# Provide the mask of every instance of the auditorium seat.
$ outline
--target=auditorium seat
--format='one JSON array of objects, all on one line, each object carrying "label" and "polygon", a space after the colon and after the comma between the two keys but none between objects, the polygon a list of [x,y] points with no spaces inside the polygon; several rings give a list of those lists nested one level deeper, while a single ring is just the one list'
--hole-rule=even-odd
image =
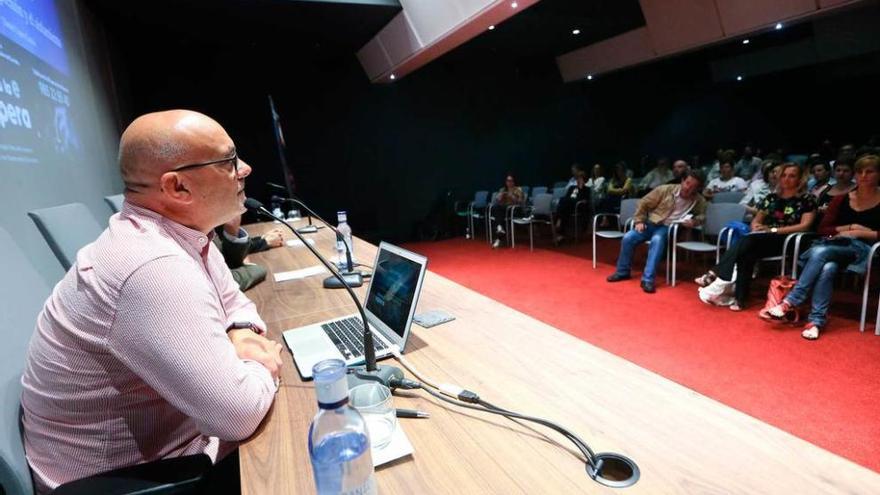
[{"label": "auditorium seat", "polygon": [[99,223],[85,205],[78,203],[69,204],[30,211],[28,214],[34,222],[54,254],[62,265],[65,271],[70,269],[76,258],[76,254],[82,247],[96,239],[103,230]]},{"label": "auditorium seat", "polygon": [[124,194],[118,194],[116,195],[106,196],[104,199],[114,213],[121,211],[124,198]]}]

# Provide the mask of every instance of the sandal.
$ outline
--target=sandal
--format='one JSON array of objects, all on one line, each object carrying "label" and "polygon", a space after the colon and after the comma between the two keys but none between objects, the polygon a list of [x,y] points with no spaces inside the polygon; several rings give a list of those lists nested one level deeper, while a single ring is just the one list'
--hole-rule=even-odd
[{"label": "sandal", "polygon": [[733,303],[729,305],[729,309],[732,311],[738,312],[743,310],[744,305],[737,301],[735,299]]},{"label": "sandal", "polygon": [[767,313],[772,317],[778,319],[784,319],[791,310],[792,306],[787,300],[783,300],[783,302],[769,309]]},{"label": "sandal", "polygon": [[812,323],[808,323],[804,330],[802,332],[802,337],[808,340],[815,340],[819,337],[820,327]]},{"label": "sandal", "polygon": [[706,287],[712,283],[717,277],[716,275],[710,272],[708,272],[693,280],[697,285],[701,287]]}]

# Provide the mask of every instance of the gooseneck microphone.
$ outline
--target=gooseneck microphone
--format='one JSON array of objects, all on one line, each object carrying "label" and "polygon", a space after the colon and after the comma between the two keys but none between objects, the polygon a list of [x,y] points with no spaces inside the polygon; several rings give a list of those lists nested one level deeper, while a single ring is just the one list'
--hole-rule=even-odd
[{"label": "gooseneck microphone", "polygon": [[349,368],[348,383],[350,388],[362,383],[373,382],[381,382],[387,387],[392,380],[403,380],[404,374],[399,368],[391,366],[377,366],[375,353],[373,336],[369,326],[365,311],[356,295],[336,268],[327,260],[312,246],[306,242],[305,238],[290,225],[274,215],[260,202],[252,198],[247,198],[244,204],[247,209],[279,221],[290,229],[293,233],[310,251],[338,280],[347,291],[349,295],[354,302],[362,320],[364,332],[363,336],[364,356],[364,367],[355,367]]},{"label": "gooseneck microphone", "polygon": [[[360,287],[363,283],[363,273],[359,271],[354,271],[353,261],[351,252],[351,248],[348,243],[343,240],[346,256],[346,268],[342,275],[348,285],[355,287]],[[337,237],[337,243],[343,237],[337,229],[313,211],[304,203],[298,199],[294,198],[284,198],[273,194],[270,201],[277,202],[285,202],[294,204],[304,209],[309,216],[309,220],[313,216],[323,223],[335,233]],[[331,276],[324,280],[323,285],[326,288],[342,288],[337,278]],[[297,230],[301,233],[305,233],[302,228]]]},{"label": "gooseneck microphone", "polygon": [[[306,234],[317,233],[318,227],[312,224],[312,215],[307,214],[308,225],[297,229],[300,233]],[[266,185],[272,188],[283,192],[288,193],[287,188],[281,185],[271,182],[266,182]],[[284,198],[276,195],[271,196],[271,202],[292,202],[288,198]]]}]

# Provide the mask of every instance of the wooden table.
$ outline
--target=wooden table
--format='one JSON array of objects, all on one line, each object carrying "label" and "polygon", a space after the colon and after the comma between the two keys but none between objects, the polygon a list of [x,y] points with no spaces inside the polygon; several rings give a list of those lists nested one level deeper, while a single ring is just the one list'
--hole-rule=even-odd
[{"label": "wooden table", "polygon": [[[417,311],[443,308],[458,319],[428,330],[414,325],[406,356],[420,372],[438,382],[457,383],[501,407],[555,421],[580,435],[596,452],[615,451],[636,460],[642,477],[635,486],[618,490],[601,486],[586,476],[583,463],[568,442],[540,427],[525,427],[497,416],[461,409],[436,400],[422,392],[403,392],[395,400],[395,406],[429,411],[432,418],[399,420],[415,448],[413,455],[377,469],[377,481],[382,494],[541,494],[608,493],[657,494],[703,493],[856,494],[880,493],[880,475],[668,380],[433,273],[427,273]],[[242,493],[257,495],[315,493],[307,449],[307,428],[317,407],[312,382],[301,382],[289,353],[285,353],[282,385],[272,410],[256,433],[240,449]],[[344,290],[323,290],[320,276],[277,284],[271,278],[248,292],[268,324],[270,337],[279,341],[283,330],[355,311]],[[304,247],[276,249],[251,256],[252,261],[265,265],[271,272],[304,268],[318,264]],[[334,253],[332,232],[323,228],[313,237],[319,250],[328,257]],[[376,247],[358,240],[354,249],[358,260],[371,265]],[[249,226],[251,233],[264,232],[271,224]]]}]

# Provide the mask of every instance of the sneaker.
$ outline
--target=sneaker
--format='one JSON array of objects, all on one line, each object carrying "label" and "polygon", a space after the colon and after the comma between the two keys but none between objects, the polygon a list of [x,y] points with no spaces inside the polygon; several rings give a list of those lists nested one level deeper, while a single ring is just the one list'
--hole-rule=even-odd
[{"label": "sneaker", "polygon": [[821,328],[817,325],[811,322],[812,323],[808,323],[802,332],[802,337],[808,340],[815,340],[818,338]]},{"label": "sneaker", "polygon": [[643,280],[642,282],[641,280],[641,286],[642,290],[646,293],[652,294],[656,292],[655,282],[651,281],[647,281]]},{"label": "sneaker", "polygon": [[697,285],[701,287],[707,287],[717,278],[716,275],[710,272],[708,272],[693,280]]},{"label": "sneaker", "polygon": [[500,247],[501,245],[501,240],[499,239],[495,239],[492,245],[493,249],[496,249]]},{"label": "sneaker", "polygon": [[632,277],[628,274],[621,274],[616,272],[606,278],[607,282],[617,282],[630,279]]}]

